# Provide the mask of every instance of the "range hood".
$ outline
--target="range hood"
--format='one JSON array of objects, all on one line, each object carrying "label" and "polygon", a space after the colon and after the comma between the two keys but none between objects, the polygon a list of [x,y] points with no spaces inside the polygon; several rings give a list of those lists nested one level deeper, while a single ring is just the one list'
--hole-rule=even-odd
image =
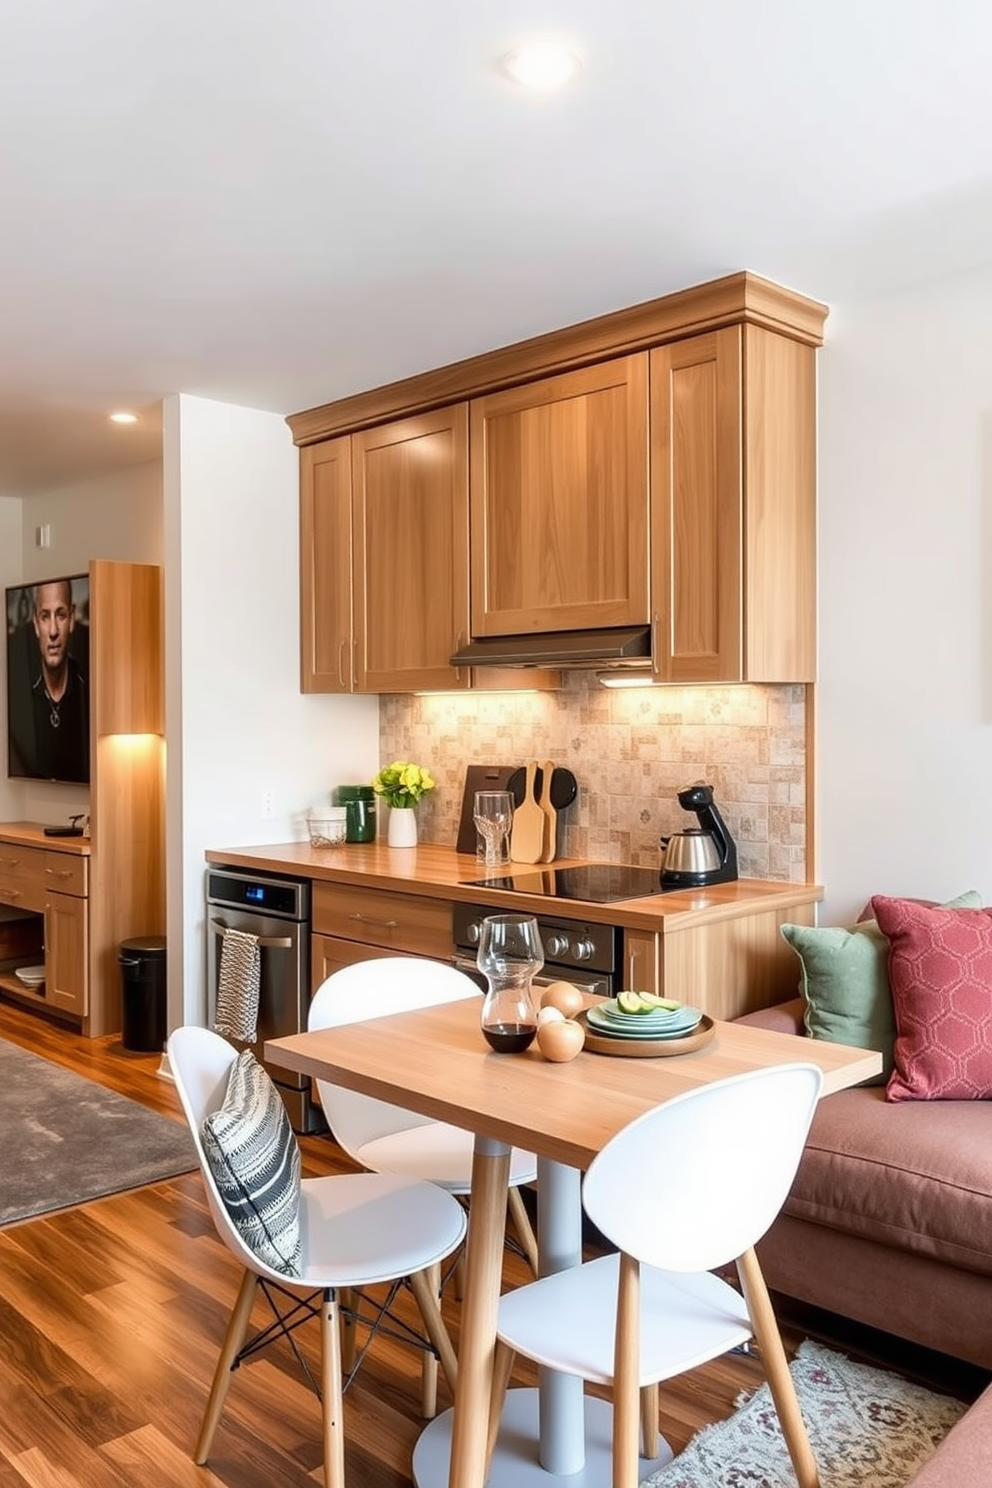
[{"label": "range hood", "polygon": [[519,636],[489,637],[470,641],[450,658],[450,664],[457,667],[470,666],[589,668],[630,665],[642,666],[651,656],[651,627],[645,626],[554,632]]}]

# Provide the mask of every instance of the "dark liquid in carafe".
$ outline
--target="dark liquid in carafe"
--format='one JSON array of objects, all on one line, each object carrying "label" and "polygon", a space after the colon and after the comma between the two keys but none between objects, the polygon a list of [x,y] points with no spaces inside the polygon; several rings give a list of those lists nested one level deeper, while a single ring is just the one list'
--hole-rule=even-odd
[{"label": "dark liquid in carafe", "polygon": [[505,1053],[515,1053],[525,1051],[533,1041],[536,1033],[536,1028],[532,1025],[510,1024],[497,1024],[484,1027],[482,1031],[487,1041],[496,1052]]}]

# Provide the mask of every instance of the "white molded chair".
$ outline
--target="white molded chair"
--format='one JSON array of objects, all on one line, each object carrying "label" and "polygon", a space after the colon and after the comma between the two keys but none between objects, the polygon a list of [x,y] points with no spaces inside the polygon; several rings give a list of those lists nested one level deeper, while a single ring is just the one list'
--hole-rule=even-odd
[{"label": "white molded chair", "polygon": [[[731,1077],[677,1096],[634,1121],[607,1143],[590,1167],[583,1184],[583,1204],[591,1219],[620,1250],[521,1287],[500,1299],[489,1444],[492,1451],[515,1354],[520,1353],[544,1366],[613,1388],[613,1488],[637,1488],[639,1420],[643,1455],[652,1459],[658,1452],[658,1382],[698,1366],[755,1337],[800,1488],[817,1488],[818,1478],[777,1325],[754,1249],[784,1203],[798,1165],[823,1080],[812,1064],[787,1064]],[[710,1272],[734,1261],[743,1294]]]},{"label": "white molded chair", "polygon": [[[290,1278],[266,1264],[245,1243],[223,1204],[205,1155],[201,1134],[204,1118],[221,1105],[237,1050],[222,1037],[202,1027],[182,1027],[170,1034],[167,1049],[179,1096],[193,1137],[211,1214],[221,1239],[245,1269],[219,1357],[194,1456],[196,1464],[206,1463],[235,1366],[270,1334],[282,1337],[307,1316],[319,1315],[321,1339],[321,1389],[325,1488],[345,1488],[339,1300],[367,1287],[409,1279],[429,1339],[454,1390],[456,1367],[453,1348],[440,1314],[433,1282],[435,1268],[461,1245],[467,1222],[458,1201],[430,1183],[369,1173],[302,1179],[300,1219],[303,1259],[302,1276]],[[291,1305],[286,1316],[246,1346],[245,1341],[258,1285],[262,1285],[279,1319],[278,1297],[288,1297]],[[312,1298],[306,1302],[288,1288],[302,1289]]]},{"label": "white molded chair", "polygon": [[[471,1132],[343,1087],[317,1081],[321,1105],[335,1139],[355,1161],[370,1171],[425,1179],[455,1195],[466,1197],[470,1194],[474,1138]],[[343,967],[325,979],[310,1002],[308,1029],[324,1029],[471,997],[482,998],[481,990],[467,974],[448,964],[423,957],[376,957]],[[518,1186],[534,1181],[538,1170],[535,1154],[514,1148],[511,1154],[508,1207],[519,1242],[535,1276],[538,1269],[537,1243]],[[422,1410],[426,1418],[434,1414],[436,1390],[436,1360],[425,1354]]]}]

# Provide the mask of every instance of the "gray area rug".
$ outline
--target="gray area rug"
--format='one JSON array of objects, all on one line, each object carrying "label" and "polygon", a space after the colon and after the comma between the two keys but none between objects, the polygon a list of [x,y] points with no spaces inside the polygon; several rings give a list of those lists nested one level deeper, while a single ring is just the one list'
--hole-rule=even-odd
[{"label": "gray area rug", "polygon": [[[808,1339],[801,1344],[790,1368],[823,1488],[903,1488],[967,1408],[961,1401],[939,1395],[888,1372],[854,1362]],[[796,1480],[767,1385],[762,1385],[750,1398],[741,1397],[735,1415],[700,1432],[671,1464],[646,1480],[641,1488],[795,1488]]]},{"label": "gray area rug", "polygon": [[136,1102],[8,1042],[0,1043],[0,1226],[190,1171],[198,1165],[187,1126],[150,1110]]}]

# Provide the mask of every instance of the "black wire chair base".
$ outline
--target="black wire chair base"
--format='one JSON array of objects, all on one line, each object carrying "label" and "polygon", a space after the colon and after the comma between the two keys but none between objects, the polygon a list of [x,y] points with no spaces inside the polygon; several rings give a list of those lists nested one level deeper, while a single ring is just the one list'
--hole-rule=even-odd
[{"label": "black wire chair base", "polygon": [[[242,1347],[231,1366],[232,1372],[244,1362],[281,1337],[285,1339],[311,1388],[320,1400],[322,1392],[297,1344],[294,1334],[298,1327],[317,1316],[325,1296],[333,1296],[333,1290],[316,1290],[303,1297],[278,1284],[259,1277],[259,1286],[273,1314],[273,1321],[256,1332]],[[401,1278],[390,1284],[385,1300],[379,1305],[361,1291],[356,1292],[359,1301],[357,1307],[340,1307],[339,1316],[353,1325],[368,1328],[368,1333],[351,1369],[343,1379],[342,1394],[348,1390],[377,1334],[414,1346],[439,1359],[438,1352],[430,1340],[393,1311],[393,1305],[400,1289],[409,1287],[409,1282]],[[284,1299],[282,1308],[277,1299]]]}]

